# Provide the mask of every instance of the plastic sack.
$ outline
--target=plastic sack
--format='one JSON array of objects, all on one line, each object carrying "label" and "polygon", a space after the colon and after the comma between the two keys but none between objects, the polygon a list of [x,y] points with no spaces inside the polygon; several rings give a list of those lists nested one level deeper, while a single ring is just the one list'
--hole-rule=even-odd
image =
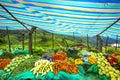
[{"label": "plastic sack", "polygon": [[7,73],[3,70],[0,70],[0,80],[15,80],[14,77],[11,76],[12,72],[12,71]]}]

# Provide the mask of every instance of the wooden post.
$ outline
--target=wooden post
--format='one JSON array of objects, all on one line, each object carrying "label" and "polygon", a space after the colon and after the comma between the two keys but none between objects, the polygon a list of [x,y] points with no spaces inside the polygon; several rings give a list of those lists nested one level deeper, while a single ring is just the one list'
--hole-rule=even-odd
[{"label": "wooden post", "polygon": [[115,50],[117,50],[118,44],[118,35],[116,35],[116,45]]},{"label": "wooden post", "polygon": [[99,51],[102,52],[103,42],[100,36],[99,37]]},{"label": "wooden post", "polygon": [[26,35],[22,34],[22,48],[24,51],[24,36]]},{"label": "wooden post", "polygon": [[68,44],[66,38],[65,40],[65,35],[63,39],[63,40],[66,45],[66,49],[67,49],[69,45]]},{"label": "wooden post", "polygon": [[29,49],[29,54],[33,54],[32,47],[32,35],[34,31],[35,29],[36,31],[36,27],[32,27],[28,34],[29,34],[29,41],[28,45]]},{"label": "wooden post", "polygon": [[97,37],[97,50],[98,48],[99,52],[102,52],[102,44],[103,46],[102,40],[98,34]]},{"label": "wooden post", "polygon": [[96,39],[96,48],[98,51],[98,45],[99,41],[98,43],[99,36],[97,34]]},{"label": "wooden post", "polygon": [[105,53],[107,50],[108,42],[109,36],[108,36],[106,40],[105,47]]},{"label": "wooden post", "polygon": [[75,33],[73,31],[73,40],[75,40]]},{"label": "wooden post", "polygon": [[34,49],[36,49],[36,29],[34,32]]},{"label": "wooden post", "polygon": [[55,37],[53,33],[52,34],[52,49],[54,49],[54,41]]},{"label": "wooden post", "polygon": [[89,37],[87,33],[87,47],[89,50]]},{"label": "wooden post", "polygon": [[8,36],[8,40],[9,52],[11,52],[11,45],[10,38],[8,30],[8,27],[6,27],[7,34]]}]

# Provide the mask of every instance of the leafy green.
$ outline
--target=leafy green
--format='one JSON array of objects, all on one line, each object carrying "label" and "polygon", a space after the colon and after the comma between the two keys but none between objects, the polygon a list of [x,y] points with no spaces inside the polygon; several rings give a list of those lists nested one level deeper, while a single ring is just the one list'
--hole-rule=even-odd
[{"label": "leafy green", "polygon": [[35,62],[39,59],[41,58],[38,56],[34,56],[32,57],[27,59],[23,62],[18,65],[18,68],[17,66],[12,75],[15,76],[18,74],[19,74],[27,70],[31,70],[34,66]]}]

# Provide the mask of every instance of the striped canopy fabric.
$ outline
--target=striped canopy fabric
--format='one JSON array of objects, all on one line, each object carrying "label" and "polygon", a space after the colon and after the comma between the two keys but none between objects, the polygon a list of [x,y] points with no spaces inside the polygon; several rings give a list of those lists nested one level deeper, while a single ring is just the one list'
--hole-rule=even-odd
[{"label": "striped canopy fabric", "polygon": [[[47,31],[52,33],[59,34],[67,35],[72,36],[74,33],[74,36],[84,36],[88,35],[91,36],[95,36],[100,33],[106,29],[107,30],[100,35],[105,36],[113,36],[120,35],[120,21],[110,27],[111,28],[105,29],[108,27],[113,23],[119,18],[120,18],[120,0],[0,0],[0,4],[1,4],[14,15],[17,19],[25,24],[30,30],[31,26],[27,25],[28,24],[32,25]],[[1,7],[0,8],[0,29],[6,29],[6,25],[7,26],[9,30],[23,29],[26,28],[19,23],[12,17]]]}]

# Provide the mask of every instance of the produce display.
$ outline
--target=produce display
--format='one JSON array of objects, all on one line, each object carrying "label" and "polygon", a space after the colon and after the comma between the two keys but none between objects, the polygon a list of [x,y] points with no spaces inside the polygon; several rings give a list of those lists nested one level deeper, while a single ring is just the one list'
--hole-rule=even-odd
[{"label": "produce display", "polygon": [[26,55],[28,56],[15,57],[17,58],[12,59],[11,63],[4,68],[4,70],[8,72],[13,70],[17,67],[18,67],[19,64],[29,58],[33,56],[29,55]]},{"label": "produce display", "polygon": [[[120,80],[120,54],[118,53],[113,53],[112,55],[108,55],[101,53],[97,53],[89,52],[84,50],[84,51],[79,52],[74,54],[77,56],[71,57],[67,55],[69,53],[62,52],[58,52],[54,54],[51,56],[46,55],[38,56],[33,55],[21,56],[16,57],[12,59],[0,59],[0,69],[4,70],[5,72],[9,73],[13,71],[12,76],[16,77],[20,73],[28,71],[31,75],[36,76],[35,78],[38,79],[42,79],[43,76],[44,80],[48,75],[49,77],[49,79],[57,79],[54,77],[50,77],[50,74],[56,76],[60,75],[61,73],[62,72],[67,74],[68,75],[78,75],[83,77],[83,75],[86,80],[90,80],[92,79],[86,78],[91,75],[97,78],[92,80],[119,80]],[[69,52],[74,52],[73,50]],[[80,54],[79,55],[79,56],[76,55]],[[63,77],[65,76],[63,75],[62,75]],[[77,80],[79,80],[78,77]],[[97,75],[92,75],[95,74]],[[20,74],[19,77],[20,79]]]},{"label": "produce display", "polygon": [[38,74],[41,74],[42,76],[46,74],[47,74],[47,72],[53,71],[53,65],[54,63],[47,60],[39,60],[35,63],[35,67],[30,71],[34,71],[32,72],[37,75],[38,78]]},{"label": "produce display", "polygon": [[75,64],[83,64],[83,60],[79,58],[80,59],[75,59]]},{"label": "produce display", "polygon": [[47,55],[44,55],[40,58],[43,60],[50,60],[48,61],[53,62],[52,57]]},{"label": "produce display", "polygon": [[11,60],[12,59],[0,59],[0,69],[4,69],[9,63],[10,65]]},{"label": "produce display", "polygon": [[114,69],[103,55],[102,53],[98,53],[98,54],[95,53],[90,56],[96,57],[97,66],[99,67],[99,74],[101,75],[105,75],[111,78],[111,80],[119,80],[120,78],[120,71],[115,69],[115,67]]},{"label": "produce display", "polygon": [[79,72],[78,69],[77,65],[76,65],[73,63],[69,61],[62,61],[59,60],[55,61],[53,68],[54,69],[54,73],[57,74],[62,70],[66,72],[72,74],[70,73],[77,74]]},{"label": "produce display", "polygon": [[88,61],[92,64],[96,64],[96,58],[92,56],[89,56]]},{"label": "produce display", "polygon": [[70,61],[74,63],[75,62],[74,58],[70,57],[68,57],[67,60]]},{"label": "produce display", "polygon": [[26,59],[22,62],[19,64],[18,65],[14,70],[12,74],[12,76],[17,76],[19,74],[28,70],[30,71],[34,66],[35,62],[41,58],[38,56],[34,56],[32,57],[31,57],[27,59]]},{"label": "produce display", "polygon": [[67,57],[66,53],[62,52],[57,52],[56,54],[52,56],[53,61],[60,60],[66,60],[67,58]]}]

